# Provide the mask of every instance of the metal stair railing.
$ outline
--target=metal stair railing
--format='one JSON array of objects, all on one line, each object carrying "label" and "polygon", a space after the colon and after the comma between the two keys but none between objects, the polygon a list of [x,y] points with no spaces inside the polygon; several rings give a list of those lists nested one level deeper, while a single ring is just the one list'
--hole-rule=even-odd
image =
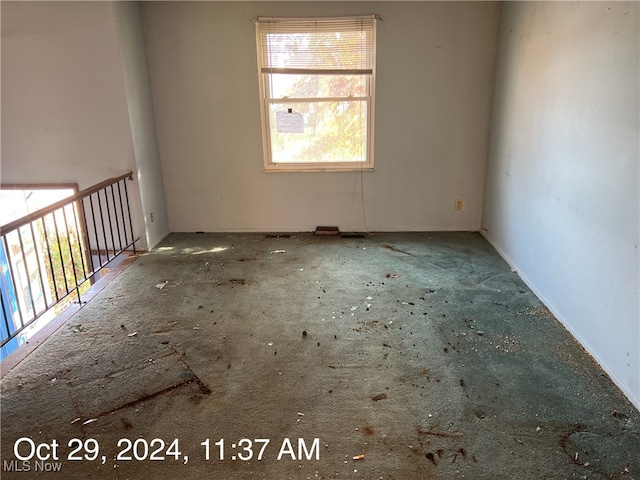
[{"label": "metal stair railing", "polygon": [[136,253],[135,244],[139,239],[134,237],[129,198],[126,180],[132,180],[132,172],[128,171],[120,176],[108,179],[51,205],[0,227],[1,242],[0,249],[0,307],[2,311],[0,348],[12,341],[21,342],[25,329],[56,307],[56,311],[64,308],[74,300],[82,306],[82,293],[88,289],[100,271],[126,250]]}]

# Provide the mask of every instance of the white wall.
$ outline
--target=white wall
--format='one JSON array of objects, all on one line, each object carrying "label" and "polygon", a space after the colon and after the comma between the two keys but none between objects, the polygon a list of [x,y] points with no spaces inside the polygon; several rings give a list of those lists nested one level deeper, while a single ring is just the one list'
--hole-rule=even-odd
[{"label": "white wall", "polygon": [[513,2],[503,4],[495,87],[490,150],[484,200],[483,231],[547,305],[605,369],[636,406],[640,408],[639,245],[639,6],[638,2],[572,3]]},{"label": "white wall", "polygon": [[[77,182],[81,189],[136,168],[123,77],[112,6],[106,2],[1,2],[2,117],[1,168],[0,173],[3,183],[60,183]],[[129,185],[135,233],[141,240],[137,247],[145,248],[145,237],[137,183],[132,181]]]},{"label": "white wall", "polygon": [[169,233],[169,228],[165,202],[164,191],[155,121],[145,49],[139,6],[137,2],[114,2],[113,6],[122,60],[130,123],[142,204],[148,246],[152,248]]},{"label": "white wall", "polygon": [[[428,2],[145,2],[141,4],[170,227],[171,231],[310,231],[318,225],[337,225],[343,230],[479,230],[499,8],[496,3]],[[385,18],[378,28],[375,156],[376,171],[360,173],[264,173],[263,168],[254,25],[249,18],[259,15],[281,15],[285,16],[357,14],[377,13]],[[459,197],[465,200],[463,211],[454,211],[454,200]],[[365,200],[366,227],[362,213],[361,196]]]}]

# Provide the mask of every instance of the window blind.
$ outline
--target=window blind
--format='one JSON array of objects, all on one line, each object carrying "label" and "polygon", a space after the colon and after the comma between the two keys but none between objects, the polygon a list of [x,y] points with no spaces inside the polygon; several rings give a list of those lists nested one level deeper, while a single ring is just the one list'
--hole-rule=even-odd
[{"label": "window blind", "polygon": [[303,74],[370,74],[374,71],[375,53],[375,29],[377,17],[373,15],[366,16],[321,18],[293,18],[259,17],[256,20],[259,66],[262,73],[269,74],[280,73]]}]

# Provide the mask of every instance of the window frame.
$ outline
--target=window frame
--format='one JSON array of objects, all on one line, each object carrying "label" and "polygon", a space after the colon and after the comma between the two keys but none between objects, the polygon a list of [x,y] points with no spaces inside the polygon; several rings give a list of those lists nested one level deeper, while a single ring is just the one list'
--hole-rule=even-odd
[{"label": "window frame", "polygon": [[[257,59],[264,168],[265,172],[313,172],[374,170],[375,99],[376,83],[376,38],[377,14],[343,17],[255,17]],[[344,76],[362,75],[365,79],[365,96],[315,97],[272,97],[271,81],[273,75],[280,75],[284,73],[278,69],[262,65],[264,56],[269,54],[268,50],[263,51],[263,45],[261,37],[265,23],[272,22],[273,33],[280,34],[293,33],[304,33],[308,31],[303,29],[293,31],[285,29],[292,23],[307,22],[351,22],[355,25],[365,19],[368,24],[367,29],[372,41],[371,60],[371,71],[367,73],[356,73],[352,70],[344,70],[345,74],[334,70],[328,72],[315,69],[303,70],[297,69],[287,73],[296,74]],[[364,136],[364,160],[292,162],[273,162],[271,132],[272,126],[270,108],[272,104],[286,104],[323,102],[362,101],[366,106]],[[284,25],[285,31],[279,30],[279,25]]]}]

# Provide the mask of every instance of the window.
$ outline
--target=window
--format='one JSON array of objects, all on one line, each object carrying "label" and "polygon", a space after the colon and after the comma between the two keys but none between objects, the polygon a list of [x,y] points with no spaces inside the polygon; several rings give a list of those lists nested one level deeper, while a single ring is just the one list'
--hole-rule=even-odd
[{"label": "window", "polygon": [[271,18],[259,17],[256,22],[259,78],[265,170],[270,171],[312,171],[373,169],[374,100],[375,86],[375,48],[376,16],[370,16],[331,18]]}]

